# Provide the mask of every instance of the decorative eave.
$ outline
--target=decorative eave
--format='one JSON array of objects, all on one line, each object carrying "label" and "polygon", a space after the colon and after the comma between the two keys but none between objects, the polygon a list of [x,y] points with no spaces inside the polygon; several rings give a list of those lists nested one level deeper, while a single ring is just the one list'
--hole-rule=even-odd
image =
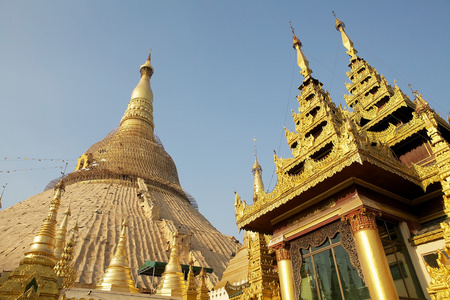
[{"label": "decorative eave", "polygon": [[391,147],[397,144],[411,136],[421,130],[425,129],[425,122],[413,112],[413,119],[407,123],[397,127],[391,123],[390,123],[388,128],[383,131],[379,132],[375,132],[367,131],[367,135],[371,140],[376,141],[383,143],[389,144]]},{"label": "decorative eave", "polygon": [[370,121],[361,128],[363,129],[367,129],[371,127],[385,118],[391,115],[400,108],[403,107],[408,107],[408,105],[404,102],[397,102],[389,101],[386,105],[372,116],[367,115],[367,112],[362,112],[359,114],[359,118],[364,117],[368,117]]},{"label": "decorative eave", "polygon": [[235,211],[238,228],[242,229],[247,225],[269,212],[285,204],[296,197],[327,179],[342,171],[345,168],[355,163],[363,164],[365,162],[369,163],[403,178],[424,189],[425,189],[417,175],[414,167],[407,167],[391,156],[389,156],[389,150],[380,146],[372,146],[367,143],[357,143],[353,141],[347,144],[341,140],[341,144],[333,147],[333,149],[327,157],[317,162],[311,159],[306,160],[304,166],[304,171],[300,174],[291,176],[283,172],[283,159],[274,158],[277,168],[278,181],[272,192],[268,194],[262,191],[258,195],[259,201],[249,206],[236,195],[235,207]]},{"label": "decorative eave", "polygon": [[424,244],[438,240],[443,239],[443,230],[441,228],[425,233],[421,235],[415,236],[409,239],[409,242],[411,246],[416,246]]},{"label": "decorative eave", "polygon": [[290,158],[284,160],[283,167],[285,169],[290,169],[289,166],[293,167],[299,162],[304,160],[306,155],[311,153],[312,149],[320,150],[323,146],[331,142],[337,143],[337,137],[334,131],[330,130],[332,126],[329,122],[324,129],[324,133],[315,138],[311,137],[301,139],[299,135],[293,140],[299,144],[293,149],[291,149],[294,156],[294,158],[288,159]]},{"label": "decorative eave", "polygon": [[[385,78],[377,73],[376,69],[371,67],[365,62],[368,73],[363,72],[356,77],[355,80],[349,83],[345,82],[346,89],[351,93],[353,98],[357,98],[377,85],[380,85],[380,83],[385,83]],[[364,83],[362,82],[368,77],[366,76],[370,76],[370,79]],[[354,88],[357,88],[355,93],[352,92]],[[390,88],[391,93],[393,88]],[[363,86],[359,86],[360,83]]]},{"label": "decorative eave", "polygon": [[230,298],[231,298],[240,294],[242,294],[243,290],[250,287],[250,283],[248,282],[238,285],[233,285],[231,284],[227,281],[224,287],[229,297]]},{"label": "decorative eave", "polygon": [[[315,116],[309,115],[304,115],[306,114],[302,112],[300,113],[293,113],[293,118],[295,125],[296,132],[304,132],[307,128],[311,128],[314,127],[326,119],[327,116],[324,110],[319,110]],[[311,103],[310,107],[312,108],[318,105],[320,105],[320,103]],[[288,143],[289,145],[289,140]]]}]

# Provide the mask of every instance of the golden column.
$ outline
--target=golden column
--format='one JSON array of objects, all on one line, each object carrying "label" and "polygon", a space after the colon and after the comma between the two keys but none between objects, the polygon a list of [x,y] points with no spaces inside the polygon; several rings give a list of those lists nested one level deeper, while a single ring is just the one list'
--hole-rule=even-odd
[{"label": "golden column", "polygon": [[370,294],[372,300],[388,300],[399,299],[382,244],[376,224],[375,217],[380,215],[380,213],[363,208],[349,214],[341,219],[349,221],[351,226],[356,245],[357,251],[369,290]]},{"label": "golden column", "polygon": [[273,247],[275,250],[278,268],[279,279],[280,283],[281,297],[284,300],[295,300],[295,293],[293,279],[293,273],[292,264],[289,251],[287,248],[285,243],[282,243]]}]

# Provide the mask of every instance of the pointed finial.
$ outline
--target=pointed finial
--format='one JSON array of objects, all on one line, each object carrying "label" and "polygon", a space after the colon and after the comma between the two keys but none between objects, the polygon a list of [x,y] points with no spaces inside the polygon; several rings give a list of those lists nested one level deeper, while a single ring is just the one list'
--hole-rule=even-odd
[{"label": "pointed finial", "polygon": [[146,61],[142,66],[141,64],[140,71],[142,77],[145,74],[149,76],[150,77],[153,75],[154,71],[153,67],[151,65],[151,54],[152,50],[150,50],[148,57]]},{"label": "pointed finial", "polygon": [[71,216],[70,206],[69,206],[64,213],[64,217],[60,225],[60,227],[56,232],[56,238],[55,243],[54,254],[57,259],[60,259],[63,253],[66,242],[67,224],[68,224],[69,216]]},{"label": "pointed finial", "polygon": [[121,235],[126,235],[126,228],[128,227],[128,223],[127,221],[128,217],[125,217],[123,221],[122,222]]},{"label": "pointed finial", "polygon": [[301,46],[302,48],[302,44],[300,40],[296,37],[293,26],[292,25],[291,21],[289,21],[290,26],[292,31],[293,37],[293,46],[295,50],[295,45],[298,44],[300,48]]},{"label": "pointed finial", "polygon": [[394,78],[394,87],[395,89],[399,89],[397,83],[397,82]]},{"label": "pointed finial", "polygon": [[75,222],[75,224],[71,230],[73,230],[73,232],[77,233],[79,229],[78,220]]},{"label": "pointed finial", "polygon": [[333,10],[332,12],[334,16],[336,21],[335,26],[336,30],[339,31],[340,31],[339,29],[341,26],[343,30],[345,29],[345,25],[342,21],[337,18],[335,13]]},{"label": "pointed finial", "polygon": [[262,168],[257,159],[256,145],[255,143],[256,139],[254,137],[254,149],[255,161],[253,166],[252,167],[252,172],[254,176],[254,188],[253,201],[255,202],[257,199],[257,195],[260,191],[264,191],[264,186],[262,178]]},{"label": "pointed finial", "polygon": [[304,77],[306,81],[310,76],[312,72],[312,71],[309,67],[309,63],[305,56],[304,55],[301,50],[302,44],[295,34],[294,30],[292,26],[291,22],[289,22],[292,30],[293,36],[293,48],[296,49],[297,53],[297,63],[301,70],[300,74],[301,73]]},{"label": "pointed finial", "polygon": [[415,113],[418,114],[423,113],[421,112],[431,111],[431,109],[427,101],[424,100],[422,95],[416,90],[412,90],[412,88],[410,84],[409,85],[409,86],[411,89],[414,96],[415,97],[414,102],[416,104]]},{"label": "pointed finial", "polygon": [[131,94],[131,99],[120,123],[120,130],[132,130],[136,132],[142,131],[146,134],[150,134],[153,140],[154,123],[153,118],[153,93],[150,84],[150,79],[154,71],[154,70],[150,63],[151,55],[151,50],[146,61],[140,68],[141,77],[138,84]]},{"label": "pointed finial", "polygon": [[350,61],[357,59],[357,55],[355,55],[359,52],[353,47],[353,43],[348,36],[345,31],[345,25],[342,21],[337,18],[333,10],[332,12],[336,20],[335,27],[337,31],[341,32],[342,39],[344,47],[348,50],[347,53],[351,57]]},{"label": "pointed finial", "polygon": [[64,213],[66,215],[71,216],[70,204],[69,206]]}]

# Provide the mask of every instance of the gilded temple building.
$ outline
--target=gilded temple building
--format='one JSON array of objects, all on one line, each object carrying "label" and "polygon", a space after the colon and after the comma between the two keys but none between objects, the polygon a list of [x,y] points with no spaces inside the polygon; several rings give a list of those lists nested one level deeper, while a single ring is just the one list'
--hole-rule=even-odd
[{"label": "gilded temple building", "polygon": [[[277,182],[271,192],[254,188],[253,202],[248,204],[235,194],[235,214],[239,229],[260,236],[261,244],[266,240],[268,252],[260,251],[260,256],[268,253],[276,257],[274,268],[278,281],[253,283],[240,287],[240,293],[230,291],[230,299],[259,299],[280,297],[275,293],[268,295],[262,291],[278,286],[282,300],[314,299],[450,299],[450,247],[448,218],[450,211],[450,125],[433,110],[418,92],[414,91],[412,101],[396,84],[390,85],[381,74],[358,54],[341,21],[336,18],[336,28],[341,34],[343,43],[350,58],[347,88],[349,94],[344,96],[348,107],[336,106],[320,81],[313,77],[307,58],[302,51],[302,44],[294,33],[293,44],[303,80],[299,86],[298,111],[292,113],[295,130],[285,130],[287,143],[293,156],[285,159],[274,154]],[[263,260],[248,264],[248,270],[264,266]],[[253,254],[249,249],[248,256],[251,261]]]},{"label": "gilded temple building", "polygon": [[[38,267],[47,272],[40,275],[54,287],[57,280],[51,269],[56,265],[55,271],[67,286],[97,290],[117,291],[134,293],[154,290],[158,281],[148,276],[138,276],[137,271],[146,261],[167,262],[171,256],[172,242],[176,237],[178,261],[182,264],[191,263],[195,266],[213,269],[212,273],[203,276],[203,280],[210,288],[218,282],[236,246],[236,238],[220,234],[200,212],[194,199],[181,188],[175,164],[154,132],[153,109],[153,94],[150,85],[150,79],[154,71],[149,58],[140,69],[141,76],[118,128],[109,133],[104,139],[90,147],[79,159],[75,170],[63,178],[65,190],[58,190],[57,203],[60,213],[54,208],[45,226],[51,228],[43,233],[39,231],[55,192],[49,189],[0,212],[0,270],[13,271],[9,277],[4,273],[0,282],[0,299],[12,299],[20,294],[11,294],[14,289],[25,289],[27,276],[38,276],[30,270]],[[17,273],[16,267],[31,264],[25,273]],[[36,241],[27,252],[34,238]],[[49,299],[57,297],[53,293]]]}]

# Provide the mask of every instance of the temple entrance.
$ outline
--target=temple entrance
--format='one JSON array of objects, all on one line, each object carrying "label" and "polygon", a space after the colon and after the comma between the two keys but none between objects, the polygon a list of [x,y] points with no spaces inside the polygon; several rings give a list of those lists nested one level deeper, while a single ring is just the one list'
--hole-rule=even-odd
[{"label": "temple entrance", "polygon": [[350,257],[341,244],[341,234],[337,233],[334,238],[327,238],[325,242],[317,247],[310,246],[308,249],[302,249],[301,252],[304,261],[301,268],[301,289],[300,299],[334,300],[339,299],[353,300],[370,299],[369,290],[350,261]]}]

